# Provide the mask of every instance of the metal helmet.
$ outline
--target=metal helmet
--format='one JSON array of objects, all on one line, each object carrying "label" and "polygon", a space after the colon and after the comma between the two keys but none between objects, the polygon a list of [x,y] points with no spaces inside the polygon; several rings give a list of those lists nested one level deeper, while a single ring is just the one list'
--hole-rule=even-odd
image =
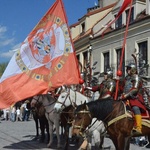
[{"label": "metal helmet", "polygon": [[105,73],[106,76],[107,74],[107,78],[113,78],[113,71],[111,69],[107,69]]},{"label": "metal helmet", "polygon": [[127,70],[130,70],[131,75],[132,74],[136,74],[137,72],[137,68],[135,64],[133,63],[131,63],[127,65]]}]

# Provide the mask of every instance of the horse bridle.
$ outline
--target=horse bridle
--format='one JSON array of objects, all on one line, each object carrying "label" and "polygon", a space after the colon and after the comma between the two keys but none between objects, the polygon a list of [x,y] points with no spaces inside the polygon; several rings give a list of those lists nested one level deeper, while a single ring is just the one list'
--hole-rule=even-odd
[{"label": "horse bridle", "polygon": [[36,96],[38,97],[37,100],[34,96],[33,99],[34,100],[36,100],[34,101],[39,102],[39,100],[40,96]]},{"label": "horse bridle", "polygon": [[[57,100],[56,104],[57,103],[60,103],[62,105],[61,108],[64,106],[66,109],[67,106],[65,104],[66,101],[69,96],[69,100],[71,104],[74,108],[76,107],[72,101],[70,97],[70,91],[69,91],[65,93],[67,93],[67,94],[63,103]],[[76,101],[76,98],[75,99]]]},{"label": "horse bridle", "polygon": [[[79,129],[79,133],[83,138],[84,136],[82,130],[84,131],[87,129],[83,126],[84,120],[84,116],[82,121],[81,124],[82,125],[74,125],[73,123],[73,128],[75,129]],[[87,105],[86,104],[86,109],[81,111],[77,112],[77,114],[82,113],[85,115],[88,114],[91,119],[92,119],[92,118],[91,114]]]}]

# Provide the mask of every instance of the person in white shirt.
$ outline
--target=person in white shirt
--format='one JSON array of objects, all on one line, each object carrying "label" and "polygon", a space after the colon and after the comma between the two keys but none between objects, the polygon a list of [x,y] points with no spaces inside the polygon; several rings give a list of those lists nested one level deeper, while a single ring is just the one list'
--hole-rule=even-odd
[{"label": "person in white shirt", "polygon": [[16,117],[16,121],[21,121],[22,120],[21,117],[21,113],[20,108],[17,108],[16,112],[17,116]]}]

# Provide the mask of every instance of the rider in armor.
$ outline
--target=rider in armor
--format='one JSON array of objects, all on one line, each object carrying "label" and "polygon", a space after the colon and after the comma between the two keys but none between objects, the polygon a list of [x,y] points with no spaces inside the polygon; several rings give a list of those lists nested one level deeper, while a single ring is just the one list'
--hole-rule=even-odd
[{"label": "rider in armor", "polygon": [[114,98],[115,94],[116,82],[113,78],[113,71],[111,69],[107,69],[105,73],[104,71],[104,79],[100,85],[92,87],[93,88],[86,88],[92,90],[94,92],[99,91],[99,99],[104,98],[102,99],[110,98]]},{"label": "rider in armor", "polygon": [[142,133],[141,128],[142,130],[141,119],[141,113],[142,111],[146,111],[146,109],[144,105],[144,101],[142,95],[142,88],[143,84],[142,79],[138,76],[137,72],[137,68],[135,64],[134,63],[130,63],[130,64],[125,67],[127,67],[126,72],[127,72],[127,76],[125,78],[125,83],[123,93],[120,98],[120,99],[124,100],[128,100],[131,107],[135,116],[135,120],[136,124],[135,129],[134,127],[133,131],[139,133],[137,134],[141,134]]}]

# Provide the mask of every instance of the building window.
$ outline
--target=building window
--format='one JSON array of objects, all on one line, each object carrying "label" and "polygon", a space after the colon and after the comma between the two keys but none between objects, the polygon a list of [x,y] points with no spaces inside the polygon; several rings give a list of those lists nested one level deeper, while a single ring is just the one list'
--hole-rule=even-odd
[{"label": "building window", "polygon": [[82,71],[82,63],[80,61],[80,55],[78,55],[80,54],[76,55],[78,64],[79,70],[81,73]]},{"label": "building window", "polygon": [[[116,30],[117,28],[121,28],[122,26],[122,15],[116,20],[115,25]],[[116,19],[116,14],[115,17]]]},{"label": "building window", "polygon": [[139,67],[139,73],[142,75],[148,75],[148,42],[147,41],[143,41],[145,42],[138,43],[139,51],[139,65],[138,63]]},{"label": "building window", "polygon": [[[120,61],[122,53],[122,49],[120,48],[118,49],[116,49],[117,59],[117,70],[118,70],[120,63]],[[124,56],[122,64],[122,68],[121,69],[123,70],[121,70],[123,74],[122,76],[124,77],[125,75],[125,56]]]},{"label": "building window", "polygon": [[[131,10],[130,22],[128,23],[132,23],[134,20],[134,7],[132,7]],[[127,22],[129,14],[129,10],[130,9],[126,10],[126,25],[127,23]]]},{"label": "building window", "polygon": [[87,51],[83,53],[83,58],[84,62],[83,63],[83,67],[87,67],[86,66],[88,62],[88,52]]},{"label": "building window", "polygon": [[107,68],[110,68],[109,59],[110,55],[109,57],[109,52],[105,53],[103,53],[104,59],[104,72],[106,72]]},{"label": "building window", "polygon": [[81,25],[81,33],[85,33],[85,23],[84,21]]}]

